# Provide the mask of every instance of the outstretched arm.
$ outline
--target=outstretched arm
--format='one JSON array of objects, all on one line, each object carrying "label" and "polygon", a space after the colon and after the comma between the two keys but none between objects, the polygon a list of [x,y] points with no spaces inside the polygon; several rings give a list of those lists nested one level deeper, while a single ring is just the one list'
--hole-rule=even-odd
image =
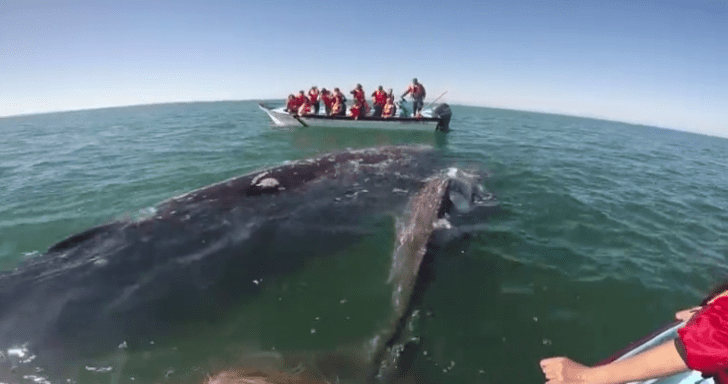
[{"label": "outstretched arm", "polygon": [[676,320],[684,321],[688,321],[695,313],[701,309],[703,308],[699,306],[698,306],[696,307],[695,307],[679,311],[675,315]]},{"label": "outstretched arm", "polygon": [[547,380],[546,384],[616,384],[671,375],[689,369],[678,352],[674,341],[668,341],[654,348],[637,355],[602,366],[590,367],[582,365],[564,357],[555,357],[542,360],[540,364]]}]

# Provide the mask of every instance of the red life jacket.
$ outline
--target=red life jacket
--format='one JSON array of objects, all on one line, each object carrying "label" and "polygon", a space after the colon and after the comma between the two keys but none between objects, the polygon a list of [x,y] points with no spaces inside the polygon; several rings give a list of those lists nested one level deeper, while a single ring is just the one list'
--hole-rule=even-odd
[{"label": "red life jacket", "polygon": [[363,104],[366,102],[365,98],[364,91],[360,89],[356,89],[352,92],[354,92],[354,96],[355,100],[359,100],[359,102]]},{"label": "red life jacket", "polygon": [[411,84],[409,88],[413,98],[423,98],[425,93],[423,85],[419,83],[417,84]]},{"label": "red life jacket", "polygon": [[299,94],[296,96],[295,97],[299,107],[304,104],[304,103],[307,99],[305,95]]},{"label": "red life jacket", "polygon": [[310,102],[309,102],[307,98],[305,103],[299,107],[298,114],[302,116],[305,115],[310,114],[312,111],[312,107]]},{"label": "red life jacket", "polygon": [[373,104],[379,106],[383,106],[385,105],[387,100],[387,96],[386,92],[378,90],[374,92],[373,97],[374,99]]},{"label": "red life jacket", "polygon": [[350,108],[351,117],[356,119],[357,118],[361,116],[362,112],[362,106],[360,105],[355,105]]},{"label": "red life jacket", "polygon": [[321,95],[321,98],[324,103],[325,106],[329,108],[331,108],[334,102],[335,97],[328,93]]},{"label": "red life jacket", "polygon": [[684,327],[678,330],[680,341],[684,347],[685,354],[683,358],[690,369],[696,370],[713,377],[718,384],[728,384],[728,297],[723,296],[704,307],[691,318]]},{"label": "red life jacket", "polygon": [[317,90],[312,89],[310,90],[309,91],[309,98],[312,103],[316,103],[318,100],[319,95],[319,91]]},{"label": "red life jacket", "polygon": [[299,106],[296,98],[294,97],[287,101],[286,108],[289,113],[296,113],[298,109]]}]

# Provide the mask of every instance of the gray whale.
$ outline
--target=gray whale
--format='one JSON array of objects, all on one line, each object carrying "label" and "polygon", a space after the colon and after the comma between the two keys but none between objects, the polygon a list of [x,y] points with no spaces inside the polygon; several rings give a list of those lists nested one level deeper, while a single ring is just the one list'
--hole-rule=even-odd
[{"label": "gray whale", "polygon": [[[373,212],[389,211],[395,215],[407,210],[409,233],[399,238],[393,258],[392,280],[397,289],[392,297],[396,315],[392,328],[381,335],[372,360],[377,369],[368,378],[386,382],[389,366],[396,365],[402,332],[401,325],[411,314],[410,298],[414,292],[418,274],[435,223],[457,204],[474,199],[475,191],[459,185],[456,192],[447,192],[451,177],[437,173],[440,168],[438,158],[431,148],[402,146],[346,151],[298,161],[231,179],[172,198],[156,206],[150,216],[134,220],[115,221],[69,237],[50,247],[46,253],[27,262],[14,270],[0,274],[0,351],[15,345],[24,345],[38,356],[37,364],[44,365],[112,352],[121,343],[144,343],[165,330],[174,322],[212,320],[232,304],[257,293],[260,287],[250,281],[295,271],[310,256],[332,254],[363,234],[360,223]],[[453,199],[449,194],[467,189],[467,195]],[[336,241],[309,241],[313,238],[331,239],[334,233]],[[408,191],[420,191],[413,199]]]}]

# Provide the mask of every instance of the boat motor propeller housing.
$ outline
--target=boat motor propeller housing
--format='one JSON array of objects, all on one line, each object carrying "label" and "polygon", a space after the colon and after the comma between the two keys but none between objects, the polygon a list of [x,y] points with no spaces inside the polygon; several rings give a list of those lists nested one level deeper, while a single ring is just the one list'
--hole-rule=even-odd
[{"label": "boat motor propeller housing", "polygon": [[449,124],[452,114],[451,110],[448,104],[442,103],[432,110],[432,117],[440,118],[440,122],[438,123],[437,130],[444,132],[449,132]]}]

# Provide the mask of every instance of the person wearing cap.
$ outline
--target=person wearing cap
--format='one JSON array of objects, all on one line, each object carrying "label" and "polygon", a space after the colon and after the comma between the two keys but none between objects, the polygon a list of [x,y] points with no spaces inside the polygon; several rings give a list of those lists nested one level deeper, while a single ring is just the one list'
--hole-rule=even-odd
[{"label": "person wearing cap", "polygon": [[386,93],[381,85],[380,85],[376,91],[372,95],[374,110],[372,116],[375,117],[381,117],[383,109],[386,103],[388,98]]},{"label": "person wearing cap", "polygon": [[417,78],[414,78],[411,84],[410,84],[405,92],[401,97],[404,98],[409,93],[413,99],[413,117],[421,117],[421,111],[424,105],[424,100],[426,93],[424,86],[418,82]]},{"label": "person wearing cap", "polygon": [[317,115],[319,112],[320,104],[319,95],[319,91],[316,86],[312,86],[310,90],[308,92],[308,97],[313,107],[313,113]]}]

